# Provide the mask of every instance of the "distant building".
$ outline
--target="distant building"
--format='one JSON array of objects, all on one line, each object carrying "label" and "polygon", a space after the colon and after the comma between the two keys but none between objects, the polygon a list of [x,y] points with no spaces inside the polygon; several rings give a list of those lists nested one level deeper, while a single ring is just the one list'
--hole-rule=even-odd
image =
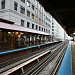
[{"label": "distant building", "polygon": [[69,38],[68,37],[68,36],[66,32],[57,21],[53,18],[52,19],[52,32],[53,40],[56,41],[62,41]]}]

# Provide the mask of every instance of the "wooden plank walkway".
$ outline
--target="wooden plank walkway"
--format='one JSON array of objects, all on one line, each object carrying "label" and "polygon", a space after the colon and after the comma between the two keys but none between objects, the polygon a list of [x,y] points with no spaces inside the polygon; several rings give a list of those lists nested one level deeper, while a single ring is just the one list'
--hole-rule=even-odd
[{"label": "wooden plank walkway", "polygon": [[73,42],[72,45],[71,49],[72,53],[72,75],[75,75],[75,42]]}]

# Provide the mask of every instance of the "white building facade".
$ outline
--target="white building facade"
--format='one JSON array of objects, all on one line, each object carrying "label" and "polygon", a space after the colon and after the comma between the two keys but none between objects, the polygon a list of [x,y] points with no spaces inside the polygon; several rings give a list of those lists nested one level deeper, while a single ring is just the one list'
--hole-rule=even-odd
[{"label": "white building facade", "polygon": [[[14,24],[7,23],[9,24],[5,23],[1,23],[0,21],[0,40],[1,44],[0,42],[1,49],[5,49],[1,46],[3,46],[2,44],[6,45],[4,44],[8,45],[7,46],[6,50],[11,49],[19,48],[24,47],[31,45],[41,44],[42,43],[49,42],[51,41],[51,37],[48,37],[52,35],[51,34],[52,17],[49,13],[45,11],[43,7],[41,6],[37,0],[0,0],[0,20],[7,22],[11,22]],[[13,41],[10,41],[11,40]]]},{"label": "white building facade", "polygon": [[[35,31],[39,36],[40,32],[42,35],[51,35],[51,39],[52,37],[54,38],[50,40],[52,41],[56,41],[58,38],[58,40],[62,39],[60,40],[64,39],[64,30],[57,21],[53,18],[52,17],[49,13],[45,11],[43,7],[40,5],[38,1],[34,0],[0,0],[0,18],[5,19],[9,21],[15,22],[13,23],[17,26],[23,27],[20,29],[25,28],[27,28],[32,30],[36,30]],[[45,39],[47,39],[46,36]],[[61,32],[62,34],[59,33]],[[34,33],[33,31],[32,33]]]},{"label": "white building facade", "polygon": [[45,11],[43,7],[39,4],[40,3],[35,0],[0,0],[0,18],[2,18],[13,22],[17,25],[24,27],[31,28],[29,29],[34,29],[39,31],[44,32],[50,35],[50,30],[52,29],[50,29],[52,20],[52,16]]},{"label": "white building facade", "polygon": [[52,21],[52,32],[53,40],[56,41],[63,41],[69,38],[68,37],[68,36],[66,32],[57,21],[53,18]]}]

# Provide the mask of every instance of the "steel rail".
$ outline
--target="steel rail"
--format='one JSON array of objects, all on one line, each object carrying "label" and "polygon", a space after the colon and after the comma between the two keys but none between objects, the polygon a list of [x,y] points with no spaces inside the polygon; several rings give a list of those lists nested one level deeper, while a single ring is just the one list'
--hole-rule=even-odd
[{"label": "steel rail", "polygon": [[23,56],[21,57],[15,58],[11,60],[1,63],[0,64],[0,68],[2,68],[9,65],[19,61],[21,60],[29,57],[40,52],[41,51],[45,51],[43,50],[50,49],[51,50],[57,46],[61,45],[59,44],[61,43],[57,44],[51,47],[47,47],[43,49],[41,49],[37,51],[31,53]]},{"label": "steel rail", "polygon": [[58,75],[55,73],[57,73],[59,68],[64,56],[66,51],[67,45],[65,45],[61,54],[58,58],[56,62],[54,63],[56,63],[50,71],[49,75]]},{"label": "steel rail", "polygon": [[[0,71],[0,73],[2,73],[11,68],[16,66],[17,65],[18,65],[30,59],[32,59],[32,58],[37,56],[47,51],[50,51],[51,48],[54,48],[52,47],[50,48],[45,50],[39,53],[28,59],[15,64],[10,65],[3,67]],[[6,67],[8,68],[5,68]]]},{"label": "steel rail", "polygon": [[[61,45],[58,49],[60,50],[55,51],[49,55],[49,56],[44,59],[44,61],[42,60],[40,64],[36,64],[34,68],[34,66],[28,70],[28,71],[21,74],[22,75],[37,75],[37,74],[42,68],[43,70],[43,66],[44,68],[54,57],[55,59],[55,57],[62,49],[64,45],[64,43],[61,48]],[[36,67],[36,65],[37,65],[37,66]]]}]

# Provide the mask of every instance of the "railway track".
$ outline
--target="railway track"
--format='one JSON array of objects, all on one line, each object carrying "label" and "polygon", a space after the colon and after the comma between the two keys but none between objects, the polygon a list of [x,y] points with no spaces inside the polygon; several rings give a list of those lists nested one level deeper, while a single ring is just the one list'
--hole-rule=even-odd
[{"label": "railway track", "polygon": [[49,75],[55,75],[60,64],[64,55],[66,47],[68,46],[66,45],[68,44],[64,43],[58,47],[56,47],[54,51],[47,56],[38,63],[33,66],[26,71],[21,74],[22,75],[36,75],[49,63],[59,54],[60,51],[61,53],[61,54],[57,60],[55,65],[54,66],[51,70]]},{"label": "railway track", "polygon": [[[39,61],[39,63],[37,63],[32,68],[30,68],[32,70],[33,68],[35,68],[36,65],[40,64],[39,66],[39,68],[38,67],[36,67],[38,69],[38,71],[35,69],[35,71],[34,72],[39,72],[39,70],[42,70],[46,64],[46,63],[48,64],[48,62],[46,62],[44,65],[42,64],[42,61],[43,61],[43,64],[45,61],[48,61],[48,58],[50,61],[49,62],[52,61],[52,59],[54,59],[55,56],[55,57],[57,52],[60,52],[61,50],[58,50],[59,49],[62,47],[62,45],[64,45],[64,42],[57,44],[53,46],[46,47],[44,49],[40,49],[40,50],[33,52],[30,55],[28,54],[28,55],[23,56],[14,60],[8,61],[0,64],[0,75],[4,74],[4,75],[6,75],[11,73],[4,74],[5,73],[11,69],[14,68],[19,65],[31,59],[32,59],[46,52],[48,52],[49,55],[47,57],[44,58],[44,60],[43,59],[41,61]],[[27,74],[29,72],[28,70],[23,72],[21,75],[37,75],[33,73],[33,74],[30,73],[30,74]],[[43,67],[41,68],[41,67]],[[38,48],[39,49],[39,48]],[[56,51],[57,50],[57,51]],[[55,55],[54,54],[55,54]],[[53,56],[54,55],[54,56]],[[16,63],[16,64],[15,64]],[[42,64],[42,65],[41,64]],[[25,65],[24,65],[25,66]],[[43,65],[43,66],[42,65]],[[39,68],[40,68],[40,69]],[[12,73],[12,72],[11,72]],[[37,74],[38,74],[38,73]]]},{"label": "railway track", "polygon": [[[21,57],[15,58],[11,60],[1,63],[0,64],[0,69],[5,67],[9,65],[19,61],[23,59],[27,58],[40,52],[41,50],[41,52],[49,50],[49,49],[52,50],[61,44],[60,42],[59,44],[57,44],[51,47],[50,45],[50,47],[46,47],[43,49],[41,49],[37,51],[31,53],[23,56]],[[39,48],[38,47],[38,49],[39,49]]]}]

